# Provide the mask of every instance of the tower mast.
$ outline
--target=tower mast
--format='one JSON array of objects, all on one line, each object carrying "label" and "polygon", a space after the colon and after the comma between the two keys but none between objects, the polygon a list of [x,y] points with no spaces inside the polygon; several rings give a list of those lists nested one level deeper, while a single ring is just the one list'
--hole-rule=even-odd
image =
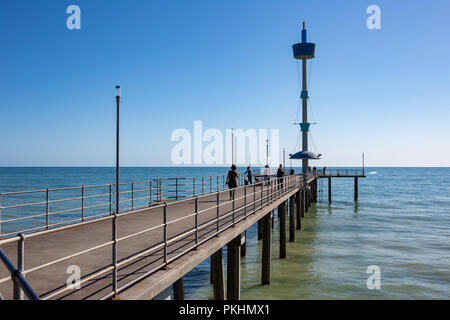
[{"label": "tower mast", "polygon": [[302,105],[302,123],[300,123],[302,134],[302,151],[292,156],[291,159],[302,159],[302,170],[304,182],[306,184],[308,168],[308,161],[311,159],[320,159],[316,155],[308,151],[308,135],[310,124],[308,121],[308,108],[307,110],[309,95],[308,96],[307,77],[307,60],[315,58],[315,43],[307,43],[307,31],[305,22],[303,22],[302,37],[302,42],[293,45],[293,50],[294,58],[298,60],[302,60],[302,89],[301,93]]},{"label": "tower mast", "polygon": [[[308,151],[308,135],[309,129],[308,116],[307,112],[308,112],[307,106],[308,102],[307,79],[307,60],[304,56],[302,59],[302,91],[301,95],[302,103],[302,127],[301,125],[302,133],[302,151],[304,152]],[[305,183],[306,182],[306,178],[308,167],[308,159],[302,159],[302,171]],[[306,24],[303,21],[302,38],[302,44],[306,44],[307,38]]]}]

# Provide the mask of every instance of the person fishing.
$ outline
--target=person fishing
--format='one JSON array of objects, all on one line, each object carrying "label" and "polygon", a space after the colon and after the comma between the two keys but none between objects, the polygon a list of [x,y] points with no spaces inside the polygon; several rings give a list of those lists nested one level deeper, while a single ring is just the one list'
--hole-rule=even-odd
[{"label": "person fishing", "polygon": [[229,170],[225,184],[227,184],[229,189],[230,189],[230,199],[231,201],[234,197],[234,190],[232,190],[238,186],[239,173],[238,175],[236,164],[235,166],[234,163],[231,167],[231,170]]},{"label": "person fishing", "polygon": [[253,184],[253,173],[250,166],[249,167],[248,165],[247,170],[245,173],[247,176],[248,185],[249,184]]}]

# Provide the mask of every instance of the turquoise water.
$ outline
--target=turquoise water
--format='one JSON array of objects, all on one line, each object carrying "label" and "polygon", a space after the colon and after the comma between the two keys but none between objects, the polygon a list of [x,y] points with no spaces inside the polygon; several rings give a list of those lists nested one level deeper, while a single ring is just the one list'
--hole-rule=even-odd
[{"label": "turquoise water", "polygon": [[[330,206],[327,201],[327,180],[320,182],[319,202],[313,206],[303,221],[303,230],[296,232],[296,242],[287,244],[287,260],[278,260],[278,223],[273,234],[272,284],[264,287],[260,285],[260,263],[261,243],[257,241],[255,225],[247,231],[247,256],[241,260],[241,298],[249,299],[450,299],[450,194],[449,190],[450,168],[366,168],[367,178],[359,180],[359,203],[353,203],[353,179],[332,179],[333,202]],[[113,183],[115,178],[114,168],[0,168],[0,192],[34,189]],[[121,181],[146,180],[160,177],[215,175],[226,173],[227,168],[122,168]],[[187,299],[207,299],[211,297],[211,289],[209,283],[209,259],[185,276],[186,295]],[[366,274],[367,266],[377,265],[381,271],[379,290],[368,290],[366,283],[370,274]]]}]

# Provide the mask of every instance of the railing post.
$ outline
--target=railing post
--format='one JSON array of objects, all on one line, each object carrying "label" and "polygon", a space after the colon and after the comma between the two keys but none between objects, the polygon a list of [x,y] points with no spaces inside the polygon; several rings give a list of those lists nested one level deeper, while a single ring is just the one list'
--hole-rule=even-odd
[{"label": "railing post", "polygon": [[195,201],[195,237],[196,251],[198,248],[198,196],[196,196]]},{"label": "railing post", "polygon": [[49,225],[49,190],[47,187],[46,192],[46,228],[48,231]]},{"label": "railing post", "polygon": [[245,185],[244,188],[244,220],[247,216],[247,194],[246,190],[247,188]]},{"label": "railing post", "polygon": [[257,212],[256,211],[256,184],[253,184],[253,209],[254,207],[253,213]]},{"label": "railing post", "polygon": [[18,242],[17,255],[17,271],[18,273],[14,279],[13,289],[14,293],[14,300],[24,300],[24,295],[22,290],[17,279],[16,280],[17,276],[24,276],[24,236],[21,232],[19,235],[20,239]]},{"label": "railing post", "polygon": [[193,177],[193,196],[195,196],[195,187],[196,189],[195,181],[195,177]]},{"label": "railing post", "polygon": [[232,191],[232,196],[233,194],[232,201],[232,225],[234,228],[235,224],[235,189],[231,189]]},{"label": "railing post", "polygon": [[217,191],[219,191],[219,176],[217,176]]},{"label": "railing post", "polygon": [[212,193],[212,176],[210,176],[210,189],[209,193]]},{"label": "railing post", "polygon": [[150,198],[150,202],[149,202],[151,205],[152,201],[152,181],[150,181],[149,184],[149,192],[150,196],[149,194]]},{"label": "railing post", "polygon": [[113,185],[109,184],[109,210],[111,216],[112,213],[112,186]]},{"label": "railing post", "polygon": [[82,200],[81,209],[81,220],[83,223],[84,219],[84,186],[82,186],[81,189],[81,196]]},{"label": "railing post", "polygon": [[132,182],[131,187],[132,191],[131,189],[131,197],[132,197],[131,201],[132,209],[131,209],[133,212],[134,208],[134,182]]},{"label": "railing post", "polygon": [[202,191],[201,193],[203,196],[204,192],[204,178],[202,175]]},{"label": "railing post", "polygon": [[112,249],[112,264],[113,266],[112,283],[114,295],[114,299],[118,299],[117,280],[117,274],[118,270],[117,261],[118,244],[117,239],[117,224],[118,214],[119,213],[115,212],[114,217],[112,221],[112,238],[113,242]]},{"label": "railing post", "polygon": [[164,252],[163,260],[164,266],[163,268],[167,270],[168,266],[167,259],[167,203],[164,203],[163,212],[163,223],[164,227],[163,232]]},{"label": "railing post", "polygon": [[163,201],[162,200],[162,181],[160,178],[157,184],[159,184],[159,202]]},{"label": "railing post", "polygon": [[264,183],[265,182],[261,183],[261,209],[263,206],[263,187]]},{"label": "railing post", "polygon": [[176,188],[176,197],[175,197],[177,201],[178,199],[178,178],[175,178],[176,182],[175,186]]},{"label": "railing post", "polygon": [[217,197],[216,201],[217,209],[216,207],[217,223],[217,236],[219,236],[220,224],[220,203],[219,196],[220,198],[220,193],[217,189]]}]

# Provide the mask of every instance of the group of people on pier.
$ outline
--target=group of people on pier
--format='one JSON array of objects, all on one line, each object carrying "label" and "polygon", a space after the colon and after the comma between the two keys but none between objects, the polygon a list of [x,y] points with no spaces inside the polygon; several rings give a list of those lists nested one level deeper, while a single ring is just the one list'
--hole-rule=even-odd
[{"label": "group of people on pier", "polygon": [[[238,187],[239,176],[236,165],[233,164],[228,172],[227,177],[225,184],[227,185],[230,190],[230,200],[234,198],[234,189]],[[244,174],[246,176],[245,183],[246,185],[255,183],[259,181],[257,176],[253,172],[250,166],[248,166]],[[284,179],[285,171],[280,163],[277,173],[278,189],[283,189],[284,185]],[[263,178],[264,176],[264,185],[270,185],[270,178],[271,174],[270,167],[266,164],[264,171]]]}]

